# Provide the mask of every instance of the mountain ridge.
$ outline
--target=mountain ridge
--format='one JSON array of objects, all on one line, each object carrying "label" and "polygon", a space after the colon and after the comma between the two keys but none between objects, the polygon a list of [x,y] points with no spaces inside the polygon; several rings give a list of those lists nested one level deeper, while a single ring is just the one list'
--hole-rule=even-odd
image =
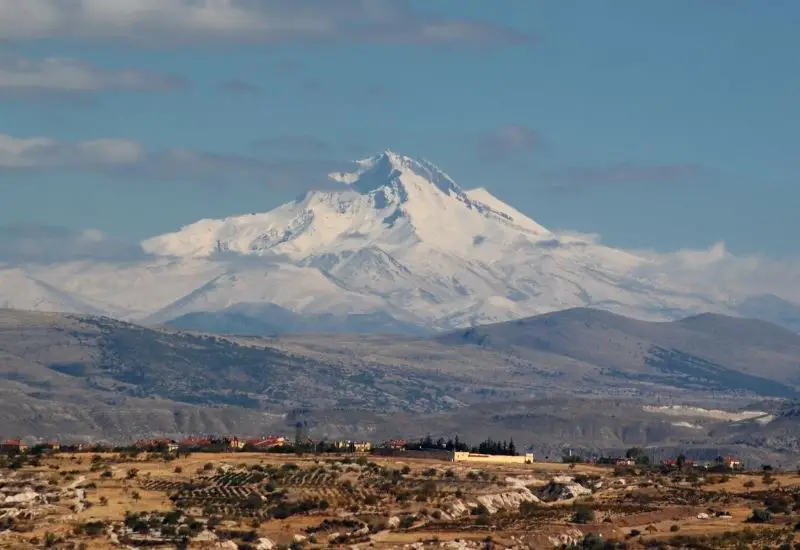
[{"label": "mountain ridge", "polygon": [[[492,345],[446,341],[459,333],[434,337],[399,337],[394,335],[300,334],[276,337],[224,336],[165,328],[147,328],[111,319],[84,315],[0,310],[0,407],[6,433],[42,437],[102,437],[119,441],[139,437],[213,432],[251,434],[265,430],[291,430],[288,412],[302,410],[318,437],[414,437],[420,431],[460,433],[473,439],[499,431],[516,439],[535,430],[539,449],[569,444],[595,449],[618,445],[724,446],[735,452],[787,452],[800,456],[800,430],[796,421],[796,398],[800,389],[800,336],[770,325],[764,329],[789,340],[783,350],[763,350],[758,335],[741,335],[735,325],[752,326],[747,320],[710,317],[705,321],[720,328],[715,330],[673,322],[644,322],[581,308],[488,327]],[[750,411],[732,424],[713,411],[698,412],[697,408]],[[609,403],[605,415],[591,413],[601,403]],[[510,333],[505,343],[496,332]]]}]

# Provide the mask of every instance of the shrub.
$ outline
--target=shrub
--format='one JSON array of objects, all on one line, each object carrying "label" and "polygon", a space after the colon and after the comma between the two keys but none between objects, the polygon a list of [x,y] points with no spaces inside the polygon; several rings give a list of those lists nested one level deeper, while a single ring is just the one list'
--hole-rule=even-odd
[{"label": "shrub", "polygon": [[595,515],[594,511],[590,508],[584,507],[580,507],[575,510],[572,519],[572,523],[585,524],[590,523],[595,520]]},{"label": "shrub", "polygon": [[166,513],[163,518],[162,523],[165,525],[177,525],[183,515],[181,511],[177,510],[173,510]]},{"label": "shrub", "polygon": [[672,532],[676,532],[680,531],[680,526],[676,524],[674,524],[670,527],[670,531]]},{"label": "shrub", "polygon": [[748,480],[742,485],[746,488],[751,488],[755,487],[755,482],[752,480]]},{"label": "shrub", "polygon": [[415,516],[411,515],[408,515],[401,518],[400,525],[401,528],[408,529],[412,527],[416,520]]},{"label": "shrub", "polygon": [[772,520],[772,515],[769,511],[762,509],[753,509],[750,517],[746,521],[750,523],[767,523]]},{"label": "shrub", "polygon": [[45,548],[51,548],[57,545],[62,540],[57,535],[49,531],[45,533],[44,540],[44,544]]},{"label": "shrub", "polygon": [[93,521],[82,524],[76,525],[73,531],[76,535],[84,534],[91,537],[98,536],[102,534],[105,530],[106,524],[101,521]]}]

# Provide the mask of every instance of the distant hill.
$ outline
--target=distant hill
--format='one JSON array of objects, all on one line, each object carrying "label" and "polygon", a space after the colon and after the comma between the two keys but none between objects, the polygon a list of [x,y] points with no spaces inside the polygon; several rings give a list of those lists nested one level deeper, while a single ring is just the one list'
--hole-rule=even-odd
[{"label": "distant hill", "polygon": [[253,335],[266,336],[309,333],[328,334],[350,333],[357,334],[397,334],[423,336],[431,332],[416,325],[401,322],[383,312],[342,315],[325,314],[317,315],[300,315],[274,304],[242,304],[227,308],[217,312],[194,312],[183,315],[166,323],[170,326],[185,330],[225,334]]},{"label": "distant hill", "polygon": [[673,322],[649,322],[635,320],[604,311],[584,308],[576,308],[515,321],[460,330],[437,338],[441,344],[476,346],[525,358],[545,353],[569,358],[593,365],[624,378],[663,383],[667,380],[680,387],[691,388],[703,387],[720,391],[752,391],[762,395],[782,397],[796,397],[800,383],[800,335],[784,328],[762,321],[709,314],[696,316]]},{"label": "distant hill", "polygon": [[[549,453],[565,444],[598,449],[642,443],[666,446],[703,445],[706,453],[716,445],[762,447],[800,453],[795,410],[780,400],[797,397],[800,366],[800,335],[764,322],[705,315],[668,323],[647,323],[592,309],[577,309],[427,338],[394,335],[304,334],[275,337],[209,335],[168,328],[151,329],[102,317],[0,310],[0,411],[3,436],[36,435],[46,437],[90,436],[121,440],[144,436],[208,432],[254,433],[290,430],[294,418],[311,418],[317,436],[375,438],[429,431],[471,434],[470,440],[496,432],[523,439],[534,433],[538,450]],[[731,423],[680,413],[643,410],[643,405],[664,402],[736,409],[751,403],[765,418]]]}]

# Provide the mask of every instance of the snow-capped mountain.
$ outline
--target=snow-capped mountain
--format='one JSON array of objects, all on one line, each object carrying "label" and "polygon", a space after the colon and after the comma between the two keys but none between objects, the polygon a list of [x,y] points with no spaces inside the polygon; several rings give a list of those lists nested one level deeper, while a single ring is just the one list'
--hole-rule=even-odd
[{"label": "snow-capped mountain", "polygon": [[427,161],[415,160],[388,151],[359,162],[354,172],[329,174],[331,178],[342,183],[343,190],[331,192],[311,191],[300,200],[289,203],[268,213],[197,222],[175,233],[157,237],[143,243],[145,250],[157,254],[184,257],[209,257],[218,252],[231,252],[250,255],[282,254],[297,262],[320,255],[368,249],[396,253],[422,244],[463,256],[493,259],[516,243],[530,242],[551,236],[550,232],[481,189],[469,193],[462,190],[449,176]]},{"label": "snow-capped mountain", "polygon": [[[641,276],[651,259],[597,244],[591,240],[552,232],[493,196],[486,189],[464,190],[449,176],[429,162],[387,151],[356,163],[352,172],[329,174],[342,188],[335,191],[314,191],[271,212],[199,221],[170,234],[155,237],[141,243],[152,259],[128,264],[77,262],[44,267],[29,265],[12,272],[0,270],[0,281],[18,280],[0,287],[0,302],[36,309],[86,310],[138,321],[163,322],[195,312],[216,312],[243,305],[272,304],[301,315],[383,314],[407,324],[442,329],[507,320],[574,306],[593,306],[640,318],[669,318],[702,311],[726,311],[725,298],[673,287],[656,277]],[[25,286],[26,300],[11,300],[20,285]]]}]

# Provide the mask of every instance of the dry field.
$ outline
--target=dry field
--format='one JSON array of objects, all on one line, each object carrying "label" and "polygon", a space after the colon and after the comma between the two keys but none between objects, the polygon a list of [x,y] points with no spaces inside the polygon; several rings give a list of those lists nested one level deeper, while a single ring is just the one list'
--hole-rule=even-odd
[{"label": "dry field", "polygon": [[145,453],[137,455],[57,454],[35,458],[2,459],[0,471],[0,548],[216,548],[239,549],[359,547],[377,548],[795,548],[795,527],[800,519],[800,476],[792,474],[700,474],[696,472],[621,470],[592,466],[537,463],[530,465],[466,465],[438,461],[373,457],[231,453],[221,454],[198,453],[179,458]]}]

